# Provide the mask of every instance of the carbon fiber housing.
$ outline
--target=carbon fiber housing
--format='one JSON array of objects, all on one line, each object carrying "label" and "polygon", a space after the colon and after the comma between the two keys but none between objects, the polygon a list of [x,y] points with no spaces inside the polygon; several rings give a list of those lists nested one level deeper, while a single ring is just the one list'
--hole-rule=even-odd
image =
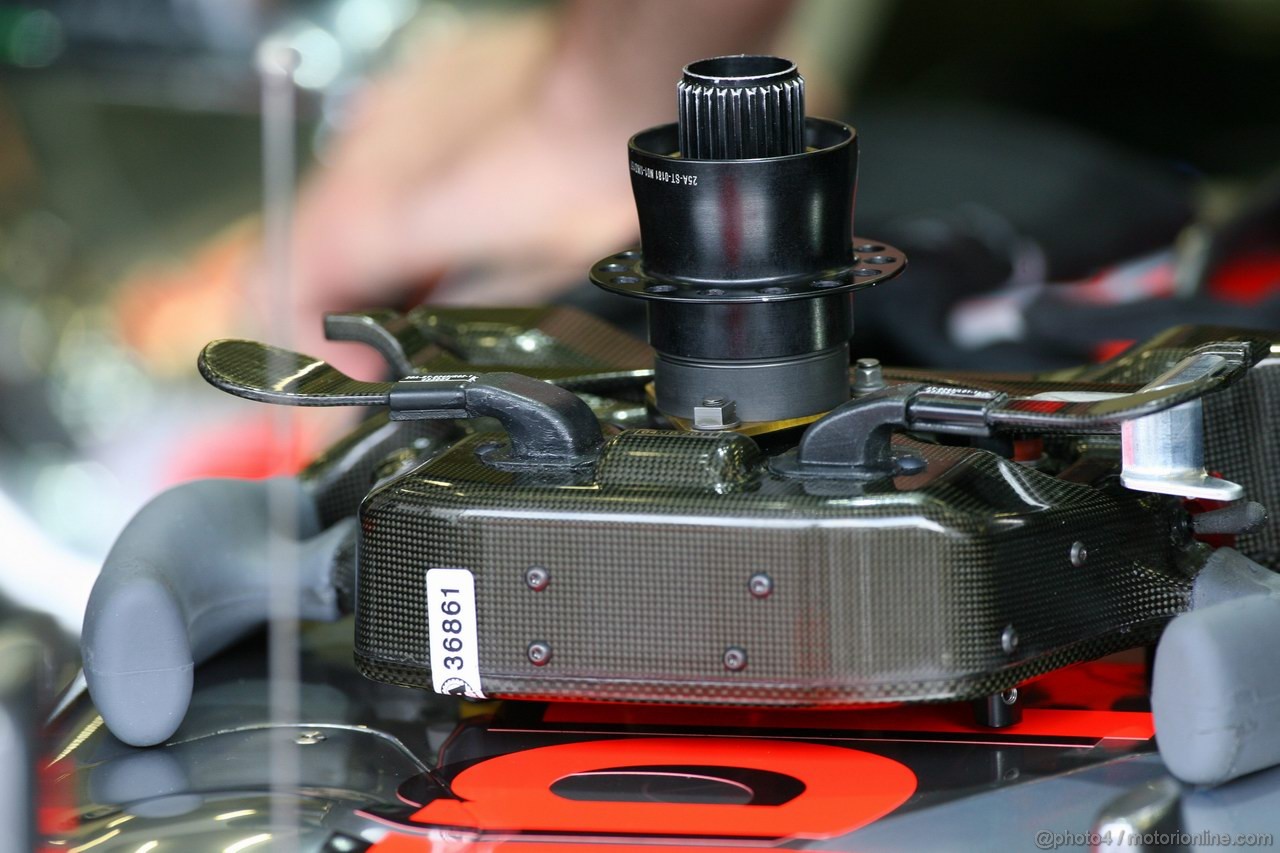
[{"label": "carbon fiber housing", "polygon": [[[1268,360],[1251,370],[1242,381],[1205,401],[1206,461],[1208,469],[1245,485],[1249,498],[1272,510],[1280,510],[1280,439],[1276,427],[1280,413],[1280,360]],[[1280,517],[1273,511],[1259,530],[1238,537],[1235,548],[1251,558],[1273,569],[1280,569]]]},{"label": "carbon fiber housing", "polygon": [[[476,459],[477,446],[503,439],[495,432],[472,435],[410,473],[377,487],[362,506],[355,654],[360,671],[378,680],[429,688],[425,574],[432,567],[467,568],[475,575],[480,671],[487,695],[529,699],[587,699],[765,705],[825,705],[974,698],[1002,690],[1044,671],[1152,640],[1171,617],[1186,608],[1192,567],[1170,531],[1178,528],[1177,502],[1117,489],[1113,492],[1056,479],[982,450],[903,441],[930,463],[923,474],[864,484],[784,480],[770,474],[755,443],[746,436],[630,430],[609,440],[594,470],[560,482],[494,470]],[[546,569],[551,581],[541,592],[527,587],[524,574],[532,565]],[[551,662],[535,667],[526,655],[534,640],[551,646]],[[754,595],[749,582],[755,574],[768,575],[770,593]],[[1088,550],[1087,564],[1074,565],[1070,554],[1078,541]],[[745,656],[745,666],[728,669],[725,654],[732,649]]]}]

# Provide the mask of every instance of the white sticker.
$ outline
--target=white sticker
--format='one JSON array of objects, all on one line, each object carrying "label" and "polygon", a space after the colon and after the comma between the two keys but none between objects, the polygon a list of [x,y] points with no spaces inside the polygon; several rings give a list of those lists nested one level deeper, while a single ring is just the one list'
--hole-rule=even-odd
[{"label": "white sticker", "polygon": [[469,570],[452,568],[432,568],[427,571],[427,590],[430,663],[434,690],[438,693],[484,699],[479,672],[477,636],[477,619],[473,575]]}]

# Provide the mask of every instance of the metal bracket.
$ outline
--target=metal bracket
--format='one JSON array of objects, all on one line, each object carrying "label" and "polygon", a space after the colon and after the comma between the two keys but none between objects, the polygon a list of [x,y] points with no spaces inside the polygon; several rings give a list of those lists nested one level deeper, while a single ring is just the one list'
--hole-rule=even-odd
[{"label": "metal bracket", "polygon": [[434,347],[442,346],[447,349],[448,342],[440,332],[426,328],[418,319],[418,312],[414,311],[403,314],[387,308],[374,311],[328,314],[324,318],[324,333],[327,340],[359,342],[370,346],[382,356],[393,376],[405,376],[413,373],[427,351]]},{"label": "metal bracket", "polygon": [[925,386],[913,383],[890,386],[849,401],[814,423],[805,431],[796,450],[773,458],[770,464],[774,471],[785,476],[870,480],[917,472],[925,466],[920,457],[895,455],[891,445],[892,432],[909,424],[909,404]]},{"label": "metal bracket", "polygon": [[429,418],[494,418],[502,424],[510,439],[510,447],[506,454],[485,456],[486,460],[499,467],[504,463],[546,466],[574,466],[592,458],[603,442],[600,425],[590,407],[573,393],[546,382],[514,373],[492,373],[476,375],[437,376],[409,376],[394,384],[388,395],[391,420]]},{"label": "metal bracket", "polygon": [[783,476],[859,479],[873,479],[907,473],[923,463],[894,455],[889,441],[895,428],[982,437],[1001,431],[1038,432],[1121,431],[1124,451],[1122,481],[1129,489],[1231,501],[1243,495],[1241,486],[1209,475],[1204,468],[1202,396],[1241,376],[1250,367],[1248,344],[1228,341],[1203,345],[1157,379],[1133,393],[1111,393],[1064,391],[1019,397],[996,391],[959,386],[900,383],[864,394],[840,406],[810,426],[794,452],[774,457],[770,465]]},{"label": "metal bracket", "polygon": [[[1242,485],[1208,475],[1204,463],[1204,431],[1202,398],[1195,399],[1156,413],[1125,421],[1121,425],[1122,447],[1122,484],[1129,489],[1177,496],[1232,501],[1244,496]],[[1143,388],[1139,393],[1157,391],[1198,381],[1232,368],[1232,360],[1219,353],[1202,351],[1190,355]]]}]

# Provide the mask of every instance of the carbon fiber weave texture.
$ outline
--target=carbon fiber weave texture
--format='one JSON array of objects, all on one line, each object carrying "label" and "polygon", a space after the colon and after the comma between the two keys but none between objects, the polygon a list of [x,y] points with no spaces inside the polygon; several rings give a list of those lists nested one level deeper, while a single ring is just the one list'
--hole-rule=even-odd
[{"label": "carbon fiber weave texture", "polygon": [[[747,438],[635,430],[612,439],[594,475],[558,486],[539,485],[477,463],[474,447],[493,435],[466,439],[411,474],[378,489],[364,504],[355,655],[365,674],[405,684],[428,685],[424,573],[432,566],[469,568],[476,578],[481,674],[489,693],[525,698],[561,697],[799,705],[982,696],[1042,671],[1144,641],[1186,605],[1189,581],[1176,567],[1168,503],[1061,482],[983,451],[916,444],[931,463],[926,474],[854,488],[783,481],[768,474]],[[541,593],[526,588],[523,573],[534,564],[548,569],[552,583]],[[544,668],[531,665],[525,650],[535,640],[550,644],[554,657]],[[775,591],[765,599],[752,596],[747,580],[758,571],[769,574]],[[730,645],[747,651],[747,667],[727,671],[722,654]],[[1069,555],[1075,541],[1083,541],[1091,555],[1085,567],[1072,566]],[[1017,647],[1007,651],[1009,625]]]}]

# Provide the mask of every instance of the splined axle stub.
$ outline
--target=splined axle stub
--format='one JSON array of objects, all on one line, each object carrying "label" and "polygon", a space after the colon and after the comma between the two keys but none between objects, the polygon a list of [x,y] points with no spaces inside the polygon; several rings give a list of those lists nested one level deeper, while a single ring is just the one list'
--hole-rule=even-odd
[{"label": "splined axle stub", "polygon": [[628,142],[628,162],[642,248],[609,255],[593,266],[590,279],[603,290],[646,301],[650,343],[655,351],[655,406],[667,416],[694,421],[702,399],[723,393],[735,401],[737,417],[745,423],[807,418],[834,409],[849,399],[849,339],[853,332],[851,292],[891,279],[906,267],[903,252],[877,241],[852,237],[858,155],[856,130],[844,122],[804,116],[804,81],[793,62],[777,56],[719,56],[689,64],[677,88],[678,121],[638,132]]}]

